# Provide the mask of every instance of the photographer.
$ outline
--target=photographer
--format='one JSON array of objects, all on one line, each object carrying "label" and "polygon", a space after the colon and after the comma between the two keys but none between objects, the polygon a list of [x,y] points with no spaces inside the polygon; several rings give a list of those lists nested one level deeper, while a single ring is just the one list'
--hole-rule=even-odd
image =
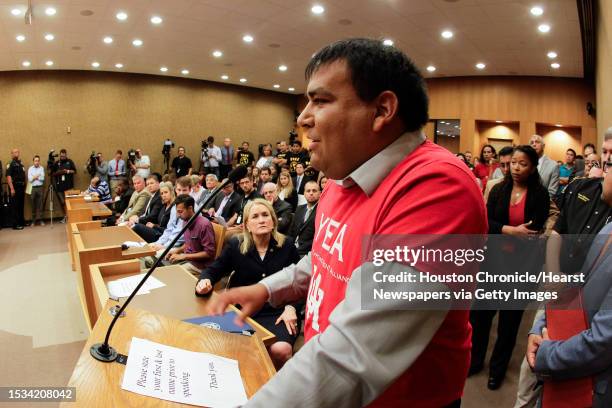
[{"label": "photographer", "polygon": [[103,153],[97,153],[96,158],[96,169],[95,176],[99,178],[101,180],[107,181],[108,183],[108,172],[109,168],[108,166],[108,162],[104,161],[102,154]]},{"label": "photographer", "polygon": [[25,222],[24,217],[24,206],[26,183],[26,176],[24,167],[19,158],[20,151],[15,147],[11,152],[11,161],[7,167],[7,173],[6,175],[12,203],[13,225],[13,229],[18,230],[23,230]]},{"label": "photographer", "polygon": [[220,148],[214,145],[214,137],[210,135],[207,139],[206,144],[202,143],[202,153],[201,158],[202,166],[205,174],[214,174],[218,177],[220,177],[219,167],[219,163],[222,159],[222,156]]},{"label": "photographer", "polygon": [[150,159],[148,155],[142,155],[141,149],[136,149],[135,152],[134,161],[130,156],[130,160],[129,164],[133,174],[138,175],[146,179],[150,176]]},{"label": "photographer", "polygon": [[65,204],[64,196],[64,192],[74,188],[74,175],[76,172],[76,168],[74,162],[68,158],[66,149],[61,149],[60,152],[59,160],[54,163],[53,168],[53,174],[56,194],[62,206]]}]

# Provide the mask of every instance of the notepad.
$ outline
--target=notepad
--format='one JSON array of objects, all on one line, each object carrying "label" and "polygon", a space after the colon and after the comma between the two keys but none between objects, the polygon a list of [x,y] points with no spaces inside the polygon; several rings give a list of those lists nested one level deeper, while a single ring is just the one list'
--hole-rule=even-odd
[{"label": "notepad", "polygon": [[251,335],[256,331],[249,324],[245,322],[244,326],[238,326],[233,322],[237,315],[236,312],[230,311],[221,316],[205,316],[187,319],[183,320],[186,322],[230,333],[234,333],[246,335]]}]

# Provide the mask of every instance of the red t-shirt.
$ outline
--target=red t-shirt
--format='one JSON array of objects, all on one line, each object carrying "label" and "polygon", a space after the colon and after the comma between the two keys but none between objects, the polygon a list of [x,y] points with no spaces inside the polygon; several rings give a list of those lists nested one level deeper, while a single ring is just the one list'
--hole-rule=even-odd
[{"label": "red t-shirt", "polygon": [[[345,297],[347,283],[352,273],[362,262],[362,237],[374,234],[484,234],[488,231],[486,212],[482,196],[468,168],[447,150],[427,141],[403,159],[385,178],[369,198],[358,185],[345,189],[333,182],[328,183],[319,203],[315,223],[316,228],[311,255],[313,269],[306,307],[305,336],[306,342],[327,328],[330,314]],[[471,344],[471,330],[468,310],[449,311],[445,320],[424,351],[413,364],[374,404],[413,406],[443,406],[461,397],[469,364]]]},{"label": "red t-shirt", "polygon": [[475,167],[473,171],[475,176],[482,181],[483,188],[483,192],[486,187],[487,182],[495,170],[500,166],[496,163],[492,165],[482,163],[478,163]]},{"label": "red t-shirt", "polygon": [[525,206],[526,200],[525,198],[527,194],[525,193],[516,204],[510,203],[509,210],[509,226],[517,226],[525,223]]}]

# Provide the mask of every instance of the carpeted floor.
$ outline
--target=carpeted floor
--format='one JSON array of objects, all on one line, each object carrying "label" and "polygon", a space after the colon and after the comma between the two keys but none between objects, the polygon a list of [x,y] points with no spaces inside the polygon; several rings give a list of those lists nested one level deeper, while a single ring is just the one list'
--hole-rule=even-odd
[{"label": "carpeted floor", "polygon": [[[75,274],[70,268],[64,225],[58,224],[52,226],[27,227],[24,231],[0,230],[0,304],[0,386],[63,386],[67,384],[88,334],[77,294]],[[486,388],[487,369],[467,381],[462,406],[469,408],[494,407],[499,408],[512,407],[514,403],[519,369],[526,343],[526,334],[533,318],[533,312],[527,312],[524,317],[517,344],[506,380],[500,390],[490,391]],[[0,403],[0,407],[23,407],[27,405]],[[495,341],[495,323],[489,347],[490,351]],[[55,407],[59,404],[43,403],[35,407]]]}]

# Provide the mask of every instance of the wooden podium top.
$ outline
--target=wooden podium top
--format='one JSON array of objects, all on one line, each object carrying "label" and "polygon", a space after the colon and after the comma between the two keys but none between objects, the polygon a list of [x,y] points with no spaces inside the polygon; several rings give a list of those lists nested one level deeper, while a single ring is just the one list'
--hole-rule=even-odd
[{"label": "wooden podium top", "polygon": [[[94,229],[80,230],[80,238],[83,244],[84,249],[102,248],[104,247],[121,246],[125,241],[143,242],[144,240],[127,226],[114,226],[108,227]],[[128,248],[122,252],[126,254],[141,256],[148,256],[156,253],[148,246],[146,245],[141,248]]]},{"label": "wooden podium top", "polygon": [[[120,354],[127,355],[132,337],[137,337],[167,345],[193,351],[210,353],[239,361],[239,367],[246,393],[249,398],[275,374],[275,370],[264,345],[258,337],[237,335],[210,329],[129,307],[126,311],[126,316],[118,320],[113,330],[109,343]],[[76,387],[76,402],[60,404],[64,407],[112,408],[127,407],[176,407],[185,405],[141,395],[120,389],[125,366],[116,362],[106,363],[94,359],[90,354],[90,348],[93,344],[102,342],[112,318],[108,312],[102,312],[84,348],[71,377],[68,387]],[[104,309],[109,309],[117,303],[109,300]]]},{"label": "wooden podium top", "polygon": [[112,211],[102,203],[98,202],[76,201],[73,202],[69,201],[66,203],[67,209],[91,209],[93,217],[107,217],[112,215]]}]

